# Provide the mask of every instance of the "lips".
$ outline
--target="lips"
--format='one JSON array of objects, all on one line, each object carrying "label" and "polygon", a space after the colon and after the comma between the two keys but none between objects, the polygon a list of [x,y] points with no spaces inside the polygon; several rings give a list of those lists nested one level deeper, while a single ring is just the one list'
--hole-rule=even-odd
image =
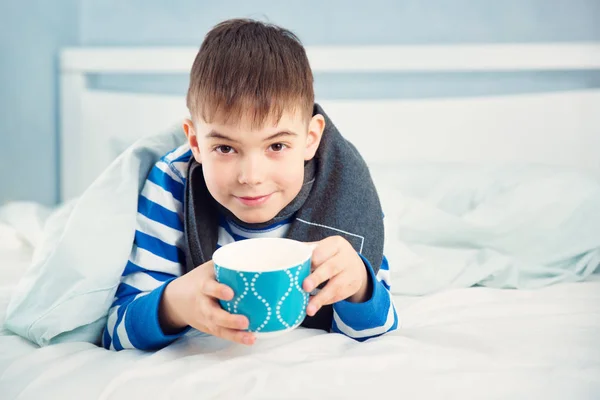
[{"label": "lips", "polygon": [[243,204],[247,206],[256,206],[264,204],[271,196],[271,194],[267,194],[269,195],[257,196],[246,196],[240,197],[236,196],[237,199]]}]

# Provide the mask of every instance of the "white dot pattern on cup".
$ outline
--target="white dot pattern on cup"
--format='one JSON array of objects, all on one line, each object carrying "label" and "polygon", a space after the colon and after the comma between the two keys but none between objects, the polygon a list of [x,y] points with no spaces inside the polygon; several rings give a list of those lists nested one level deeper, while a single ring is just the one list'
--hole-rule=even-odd
[{"label": "white dot pattern on cup", "polygon": [[296,273],[294,279],[294,287],[302,296],[303,302],[302,307],[300,313],[298,317],[294,323],[294,326],[299,324],[301,321],[304,315],[308,301],[308,293],[304,292],[300,285],[299,278],[300,273],[302,270],[302,266],[299,266],[296,271]]},{"label": "white dot pattern on cup", "polygon": [[240,301],[247,295],[249,288],[249,286],[246,278],[243,273],[239,273],[239,274],[242,279],[244,283],[244,289],[241,295],[234,301],[233,306],[233,313],[237,313],[237,307]]},{"label": "white dot pattern on cup", "polygon": [[270,319],[272,314],[272,310],[270,305],[265,298],[258,294],[255,288],[255,284],[257,280],[260,276],[260,273],[256,273],[253,277],[250,284],[250,288],[253,294],[257,299],[263,303],[267,310],[267,313],[265,318],[261,324],[256,330],[256,332],[260,332],[266,326]]},{"label": "white dot pattern on cup", "polygon": [[290,326],[281,316],[281,307],[286,299],[292,291],[294,279],[292,274],[289,270],[285,270],[285,272],[288,276],[290,280],[289,287],[288,289],[281,298],[278,302],[276,308],[276,314],[277,318],[282,325],[286,328],[290,328]]}]

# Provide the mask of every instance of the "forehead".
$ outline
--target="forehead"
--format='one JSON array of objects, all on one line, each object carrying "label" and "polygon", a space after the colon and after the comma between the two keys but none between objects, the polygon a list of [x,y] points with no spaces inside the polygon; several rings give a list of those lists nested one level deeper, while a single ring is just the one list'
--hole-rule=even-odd
[{"label": "forehead", "polygon": [[213,130],[231,133],[236,132],[251,133],[270,133],[277,130],[287,129],[292,130],[297,133],[307,127],[309,119],[300,110],[284,110],[279,118],[274,113],[269,115],[262,124],[257,126],[255,122],[254,115],[250,113],[243,114],[240,118],[233,119],[226,116],[217,116],[211,121],[206,121],[199,116],[193,120],[198,130],[208,131]]}]

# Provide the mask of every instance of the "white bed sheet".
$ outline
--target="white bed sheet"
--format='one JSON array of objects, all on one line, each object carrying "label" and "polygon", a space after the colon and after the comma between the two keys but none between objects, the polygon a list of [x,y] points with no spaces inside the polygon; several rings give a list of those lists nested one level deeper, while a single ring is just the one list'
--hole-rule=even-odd
[{"label": "white bed sheet", "polygon": [[[150,398],[274,398],[364,398],[386,394],[393,398],[502,399],[596,399],[600,397],[600,275],[594,275],[587,282],[561,284],[534,291],[518,291],[477,288],[452,290],[420,298],[395,296],[395,300],[402,319],[402,328],[395,333],[360,344],[340,335],[300,329],[280,338],[261,341],[251,348],[231,344],[194,332],[163,350],[153,353],[137,351],[110,352],[87,343],[66,343],[40,349],[21,338],[0,330],[0,399],[91,398],[113,399]],[[0,224],[0,323],[3,319],[10,294],[31,256],[31,245],[8,226]]]}]

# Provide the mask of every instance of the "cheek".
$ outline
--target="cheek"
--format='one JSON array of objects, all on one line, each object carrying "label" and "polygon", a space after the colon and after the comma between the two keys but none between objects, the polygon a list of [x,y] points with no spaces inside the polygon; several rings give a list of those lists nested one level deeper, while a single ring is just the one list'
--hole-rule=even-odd
[{"label": "cheek", "polygon": [[296,160],[296,162],[284,163],[276,168],[273,173],[273,180],[281,187],[290,190],[299,191],[303,183],[304,175],[304,162]]},{"label": "cheek", "polygon": [[218,197],[218,193],[222,191],[229,186],[228,178],[230,175],[227,164],[221,163],[216,163],[209,160],[204,160],[202,165],[205,182],[210,193],[216,198]]}]

